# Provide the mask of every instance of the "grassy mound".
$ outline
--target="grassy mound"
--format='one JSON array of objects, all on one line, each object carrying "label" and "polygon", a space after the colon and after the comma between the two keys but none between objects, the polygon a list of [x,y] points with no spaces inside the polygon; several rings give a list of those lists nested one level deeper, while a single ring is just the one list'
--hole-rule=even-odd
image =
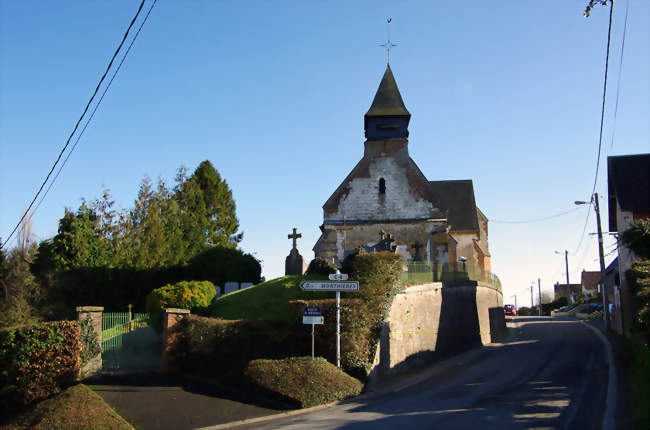
[{"label": "grassy mound", "polygon": [[225,295],[219,298],[210,306],[208,316],[230,320],[242,319],[255,320],[275,320],[292,321],[296,318],[292,313],[288,303],[293,300],[313,300],[333,298],[335,293],[329,292],[307,292],[300,289],[300,282],[307,279],[328,279],[319,275],[308,276],[297,276],[286,276],[267,281],[254,286]]},{"label": "grassy mound", "polygon": [[264,388],[296,402],[300,407],[304,408],[328,403],[359,395],[363,388],[363,383],[348,375],[322,358],[311,359],[311,357],[292,357],[280,360],[255,360],[250,363],[245,371],[246,377],[253,383]]},{"label": "grassy mound", "polygon": [[0,428],[9,430],[28,429],[65,429],[69,430],[84,429],[115,429],[122,430],[133,429],[130,425],[112,409],[105,402],[99,395],[83,384],[71,387],[52,397],[36,404],[7,422],[0,423]]}]

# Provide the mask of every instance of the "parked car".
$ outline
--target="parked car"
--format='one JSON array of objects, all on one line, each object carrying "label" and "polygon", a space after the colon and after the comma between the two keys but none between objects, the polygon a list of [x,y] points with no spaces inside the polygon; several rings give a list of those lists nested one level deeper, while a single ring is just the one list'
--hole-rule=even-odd
[{"label": "parked car", "polygon": [[517,310],[514,305],[509,304],[505,304],[507,305],[504,305],[504,314],[506,315],[517,316]]}]

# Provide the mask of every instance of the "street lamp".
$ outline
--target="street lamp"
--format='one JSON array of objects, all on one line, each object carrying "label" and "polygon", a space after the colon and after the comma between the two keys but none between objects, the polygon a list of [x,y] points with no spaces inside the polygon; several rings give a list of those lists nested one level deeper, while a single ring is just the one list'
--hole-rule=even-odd
[{"label": "street lamp", "polygon": [[[566,249],[564,252],[565,256],[566,274],[567,287],[567,291],[569,291],[570,287],[569,286],[569,279],[568,260],[568,252]],[[563,253],[557,250],[553,252],[560,255]]]},{"label": "street lamp", "polygon": [[605,282],[605,267],[603,245],[603,240],[600,215],[598,193],[594,193],[590,202],[582,201],[575,201],[574,204],[579,205],[589,204],[593,201],[597,219],[597,224],[599,248],[600,272],[601,272],[600,281],[603,304],[603,318],[605,331],[609,331],[609,314],[607,294]]},{"label": "street lamp", "polygon": [[513,297],[514,297],[515,301],[514,299],[515,303],[515,307],[516,311],[518,309],[517,304],[517,296],[515,295],[510,296]]}]

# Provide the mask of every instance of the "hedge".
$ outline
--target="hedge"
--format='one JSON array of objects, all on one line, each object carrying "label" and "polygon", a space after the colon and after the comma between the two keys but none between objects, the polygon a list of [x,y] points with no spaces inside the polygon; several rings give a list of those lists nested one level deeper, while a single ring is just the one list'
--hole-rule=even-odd
[{"label": "hedge", "polygon": [[204,309],[208,307],[216,294],[214,287],[209,281],[182,281],[175,284],[171,284],[155,289],[147,296],[146,309],[151,318],[152,327],[161,333],[162,329],[162,309],[171,308],[179,308],[191,310]]},{"label": "hedge", "polygon": [[75,383],[79,372],[80,362],[79,324],[75,321],[58,321],[8,329],[0,331],[0,408],[4,411],[19,407],[50,396]]},{"label": "hedge", "polygon": [[291,355],[295,355],[299,350],[303,353],[308,346],[306,334],[298,332],[296,324],[280,321],[250,320],[226,320],[189,315],[180,322],[176,342],[172,347],[172,356],[179,368],[186,371],[200,371],[208,374],[221,372],[224,367],[230,370],[242,371],[251,360],[262,358],[281,358]]},{"label": "hedge", "polygon": [[253,360],[246,369],[245,374],[249,381],[265,389],[276,393],[294,402],[300,407],[304,408],[332,402],[359,395],[363,388],[363,383],[348,375],[322,358],[311,359],[311,357],[293,357],[280,360]]}]

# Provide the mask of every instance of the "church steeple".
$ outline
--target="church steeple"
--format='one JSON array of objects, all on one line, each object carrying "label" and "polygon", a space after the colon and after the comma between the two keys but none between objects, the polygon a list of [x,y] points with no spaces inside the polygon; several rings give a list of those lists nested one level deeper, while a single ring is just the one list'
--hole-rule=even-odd
[{"label": "church steeple", "polygon": [[411,116],[405,106],[389,64],[388,64],[385,72],[370,108],[364,117],[365,137],[370,140],[377,140],[391,138],[408,138],[408,124]]}]

